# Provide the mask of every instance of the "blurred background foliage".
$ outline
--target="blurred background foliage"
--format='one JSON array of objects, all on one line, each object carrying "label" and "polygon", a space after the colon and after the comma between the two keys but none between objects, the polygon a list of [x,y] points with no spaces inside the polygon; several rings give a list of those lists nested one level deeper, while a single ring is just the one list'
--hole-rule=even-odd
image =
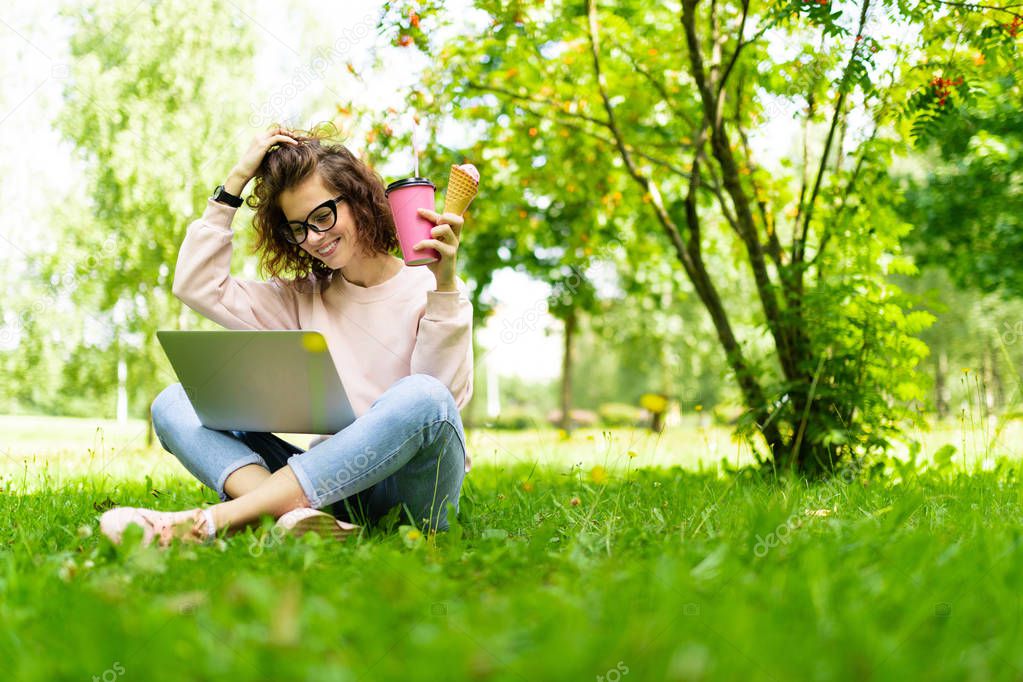
[{"label": "blurred background foliage", "polygon": [[[485,194],[471,207],[458,267],[472,288],[478,333],[493,313],[492,274],[509,267],[551,286],[544,308],[555,318],[566,357],[560,378],[539,382],[501,377],[501,415],[488,414],[486,352],[478,344],[476,394],[465,415],[467,425],[528,426],[649,422],[642,396],[667,396],[673,417],[703,413],[755,431],[781,425],[780,445],[798,451],[803,428],[814,447],[870,450],[926,416],[955,417],[968,396],[964,369],[981,379],[983,403],[992,415],[1018,410],[1023,331],[1020,265],[1021,91],[1016,68],[1020,39],[1016,9],[927,2],[703,4],[579,3],[477,0],[462,14],[431,0],[384,2],[373,19],[382,47],[374,64],[402,57],[424,66],[422,81],[404,93],[409,111],[381,110],[336,93],[334,122],[351,145],[377,168],[408,152],[410,131],[395,124],[397,117],[415,111],[430,139],[421,174],[442,180],[453,161],[472,161],[484,172]],[[258,127],[237,104],[258,61],[256,28],[229,8],[183,0],[156,3],[73,1],[61,9],[70,31],[70,58],[58,128],[86,168],[86,199],[82,205],[54,203],[49,221],[60,228],[59,248],[43,248],[7,275],[0,360],[0,411],[87,416],[146,415],[151,398],[174,377],[154,337],[159,328],[212,328],[170,296],[170,277],[184,230],[228,171],[243,142],[223,132]],[[707,123],[707,103],[691,58],[698,47],[722,94],[720,143]],[[237,231],[234,274],[257,278],[248,230]],[[325,80],[372,80],[373,67],[333,61]],[[594,76],[594,27],[603,80]],[[708,281],[716,292],[717,308],[707,302]],[[769,285],[755,275],[759,258]]]}]

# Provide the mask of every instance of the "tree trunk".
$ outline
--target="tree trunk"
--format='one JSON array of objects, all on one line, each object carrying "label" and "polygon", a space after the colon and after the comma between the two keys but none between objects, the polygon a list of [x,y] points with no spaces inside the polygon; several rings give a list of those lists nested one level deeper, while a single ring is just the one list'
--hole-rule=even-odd
[{"label": "tree trunk", "polygon": [[666,411],[653,413],[651,425],[651,430],[655,433],[662,433],[665,426]]},{"label": "tree trunk", "polygon": [[[746,405],[752,411],[772,457],[787,452],[786,443],[779,428],[776,409],[765,396],[753,368],[747,362],[702,259],[696,191],[700,184],[699,166],[705,131],[710,128],[712,149],[722,168],[724,187],[733,199],[738,220],[735,227],[747,250],[764,312],[777,349],[783,373],[790,380],[798,378],[787,328],[782,327],[782,316],[776,290],[767,273],[763,249],[758,238],[748,199],[738,179],[738,168],[732,156],[720,113],[719,101],[706,77],[698,39],[693,25],[696,0],[684,1],[682,18],[693,74],[699,88],[704,109],[704,120],[694,146],[694,161],[689,176],[689,192],[685,201],[687,236],[683,236],[665,206],[656,183],[636,166],[619,127],[601,68],[595,0],[588,2],[589,35],[594,75],[616,146],[629,173],[647,194],[658,219],[672,243],[678,257],[702,302],[710,315],[730,366],[734,371]],[[721,206],[728,212],[722,199]]]},{"label": "tree trunk", "polygon": [[473,372],[473,393],[468,402],[460,411],[463,424],[463,429],[468,430],[472,429],[475,425],[475,413],[478,403],[477,399],[478,393],[475,380],[476,376],[475,363],[475,359],[480,357],[479,348],[477,342],[477,332],[476,325],[473,325],[471,341],[473,348],[474,366],[471,371]]},{"label": "tree trunk", "polygon": [[[665,398],[665,407],[664,411],[655,417],[655,432],[662,433],[667,424],[667,416],[676,397],[673,388],[673,378],[675,375],[675,368],[670,356],[666,345],[662,344],[660,350],[661,380],[661,393]],[[670,306],[670,300],[662,300],[662,306],[666,308]]]},{"label": "tree trunk", "polygon": [[571,413],[572,371],[572,349],[577,320],[575,309],[569,309],[564,320],[564,339],[561,388],[561,428],[571,434],[572,426]]},{"label": "tree trunk", "polygon": [[982,395],[978,396],[983,401],[982,414],[986,421],[986,427],[993,432],[997,425],[995,391],[995,356],[992,338],[988,337],[985,341],[983,349],[983,359],[981,381]]},{"label": "tree trunk", "polygon": [[935,382],[934,386],[935,394],[935,407],[938,419],[943,419],[948,415],[947,385],[948,363],[947,353],[943,348],[939,352],[934,355],[935,361]]},{"label": "tree trunk", "polygon": [[[146,444],[147,449],[153,447],[155,440],[155,433],[154,426],[150,410],[147,410],[147,421]],[[160,393],[156,393],[149,402],[151,406]]]},{"label": "tree trunk", "polygon": [[1002,366],[1002,362],[996,349],[992,342],[990,349],[991,355],[991,387],[994,397],[993,404],[995,410],[1000,411],[1005,408],[1007,401],[1005,393],[1005,384],[1003,379]]}]

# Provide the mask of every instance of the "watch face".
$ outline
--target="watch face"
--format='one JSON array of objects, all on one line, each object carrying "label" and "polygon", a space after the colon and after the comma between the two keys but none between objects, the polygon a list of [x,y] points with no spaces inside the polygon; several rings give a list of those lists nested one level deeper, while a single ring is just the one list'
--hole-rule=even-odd
[{"label": "watch face", "polygon": [[216,188],[212,197],[213,200],[235,207],[240,206],[240,198],[236,198],[228,194],[222,184]]}]

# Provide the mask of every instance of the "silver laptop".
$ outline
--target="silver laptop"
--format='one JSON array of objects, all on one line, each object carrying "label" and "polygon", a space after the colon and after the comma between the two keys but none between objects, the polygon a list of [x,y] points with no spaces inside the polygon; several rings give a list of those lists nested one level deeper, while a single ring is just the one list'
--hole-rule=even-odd
[{"label": "silver laptop", "polygon": [[222,430],[322,434],[335,434],[355,421],[354,413],[322,334],[314,330],[252,331],[223,330],[219,331],[158,331],[157,336],[203,425],[211,429]]}]

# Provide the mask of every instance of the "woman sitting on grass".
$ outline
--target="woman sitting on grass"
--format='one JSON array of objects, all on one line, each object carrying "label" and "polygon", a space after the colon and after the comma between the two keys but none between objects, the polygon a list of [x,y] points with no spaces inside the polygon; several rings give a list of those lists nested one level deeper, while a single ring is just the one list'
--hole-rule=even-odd
[{"label": "woman sitting on grass", "polygon": [[[397,247],[395,228],[380,176],[341,145],[326,144],[326,137],[277,128],[256,137],[224,183],[208,201],[203,216],[190,225],[178,256],[172,293],[198,313],[230,329],[314,329],[322,331],[350,399],[357,420],[339,433],[318,439],[306,452],[270,433],[213,430],[203,427],[180,383],[164,389],[151,406],[154,428],[163,447],[177,457],[189,472],[218,493],[222,503],[175,513],[123,506],[103,513],[100,530],[117,543],[130,523],[142,526],[146,544],[156,537],[163,546],[175,538],[208,541],[221,529],[238,530],[271,514],[281,527],[299,533],[315,530],[342,538],[399,506],[416,525],[432,531],[447,529],[447,503],[457,509],[461,485],[469,464],[459,411],[472,396],[472,310],[463,281],[455,275],[462,217],[419,209],[436,227],[419,248],[433,247],[442,258],[424,267],[410,267],[390,253]],[[230,276],[233,219],[244,187],[255,177],[252,205],[261,266],[272,278],[266,282],[238,280]],[[332,505],[333,515],[318,510]]]}]

